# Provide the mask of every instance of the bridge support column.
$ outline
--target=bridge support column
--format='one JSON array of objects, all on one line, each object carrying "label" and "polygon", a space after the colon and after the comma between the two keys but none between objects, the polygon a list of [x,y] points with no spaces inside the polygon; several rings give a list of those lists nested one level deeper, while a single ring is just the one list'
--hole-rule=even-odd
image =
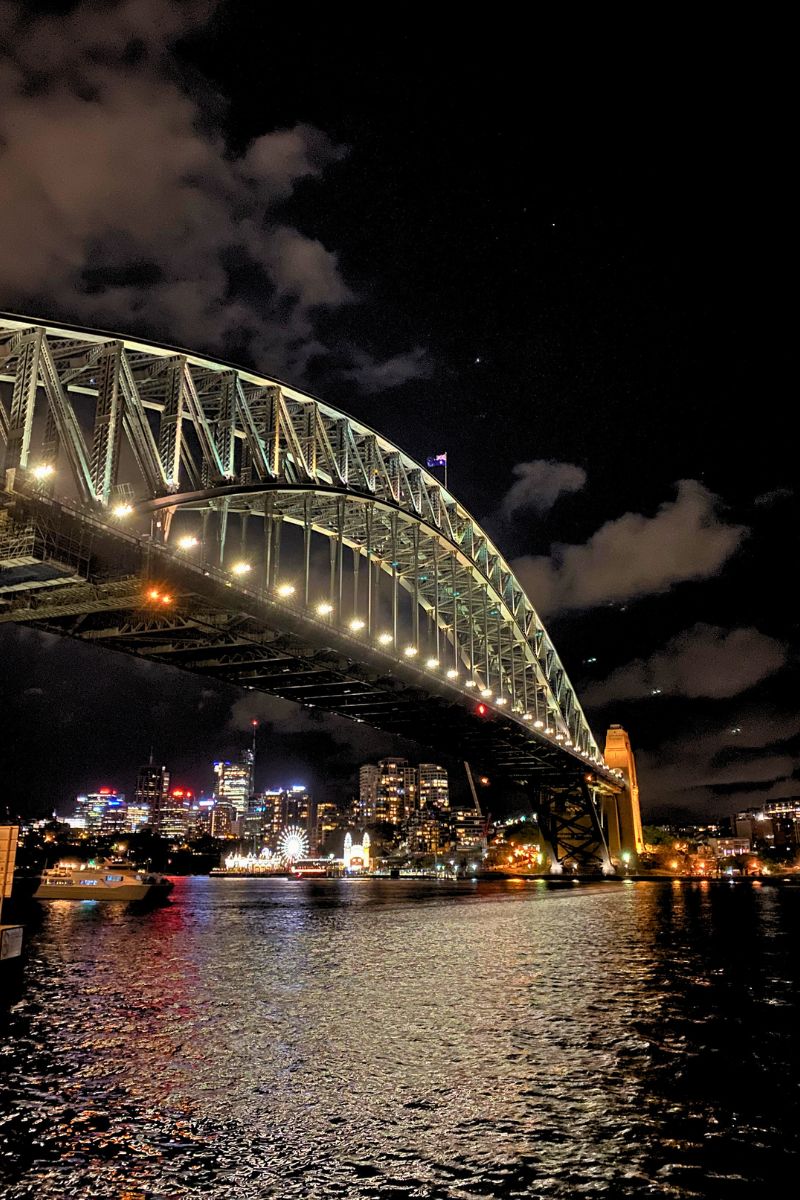
[{"label": "bridge support column", "polygon": [[535,802],[545,852],[550,859],[555,871],[560,872],[567,866],[591,873],[613,874],[614,870],[603,831],[596,797],[583,779],[577,778],[566,783],[542,786]]}]

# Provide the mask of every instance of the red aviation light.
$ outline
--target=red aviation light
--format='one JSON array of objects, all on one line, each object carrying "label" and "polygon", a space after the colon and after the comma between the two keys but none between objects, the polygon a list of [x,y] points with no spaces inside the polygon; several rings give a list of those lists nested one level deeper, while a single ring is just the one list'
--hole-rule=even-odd
[{"label": "red aviation light", "polygon": [[487,706],[483,703],[479,703],[476,707],[476,711],[478,715],[484,717],[487,713]]}]

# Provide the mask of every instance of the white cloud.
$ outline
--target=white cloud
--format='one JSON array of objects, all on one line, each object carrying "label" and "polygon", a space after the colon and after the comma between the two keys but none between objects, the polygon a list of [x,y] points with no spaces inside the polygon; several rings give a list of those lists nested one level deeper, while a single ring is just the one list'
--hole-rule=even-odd
[{"label": "white cloud", "polygon": [[540,513],[547,512],[562,494],[574,493],[585,486],[587,478],[585,470],[577,465],[547,460],[536,460],[516,464],[511,471],[517,478],[501,502],[502,512],[507,518],[528,510]]},{"label": "white cloud", "polygon": [[606,523],[584,545],[555,545],[552,557],[525,556],[511,564],[535,606],[544,614],[573,609],[583,609],[665,591],[683,581],[713,577],[741,543],[747,531],[744,527],[726,524],[718,515],[719,500],[698,481],[685,480],[678,482],[676,500],[664,503],[653,517],[631,513]]}]

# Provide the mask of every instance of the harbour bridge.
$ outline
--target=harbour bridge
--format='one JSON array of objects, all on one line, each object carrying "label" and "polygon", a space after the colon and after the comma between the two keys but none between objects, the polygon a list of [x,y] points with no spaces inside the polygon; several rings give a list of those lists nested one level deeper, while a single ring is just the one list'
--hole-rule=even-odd
[{"label": "harbour bridge", "polygon": [[0,454],[5,446],[0,493],[0,622],[16,622],[262,691],[400,735],[465,761],[483,775],[529,793],[552,864],[611,873],[622,848],[642,848],[632,756],[604,757],[546,629],[521,585],[489,536],[443,484],[385,437],[337,409],[274,379],[187,352],[102,333],[0,315]]}]

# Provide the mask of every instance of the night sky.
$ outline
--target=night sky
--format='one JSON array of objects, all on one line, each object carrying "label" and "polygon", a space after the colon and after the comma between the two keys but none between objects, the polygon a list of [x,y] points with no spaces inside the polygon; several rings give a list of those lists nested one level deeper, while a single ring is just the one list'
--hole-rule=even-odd
[{"label": "night sky", "polygon": [[[458,27],[439,33],[412,25],[410,14],[387,12],[373,29],[252,4],[132,0],[128,3],[0,6],[0,309],[144,336],[240,362],[312,391],[377,428],[418,459],[447,450],[450,487],[498,541],[545,620],[601,743],[610,721],[627,727],[637,752],[645,817],[676,809],[717,814],[800,794],[796,599],[791,581],[797,550],[795,381],[789,369],[790,107],[780,58],[758,68],[744,32],[659,33],[658,51],[642,29],[636,54],[530,20],[530,29]],[[4,804],[27,813],[66,807],[74,792],[107,783],[131,791],[136,767],[153,750],[187,786],[211,788],[211,761],[246,743],[251,717],[260,716],[258,785],[310,781],[320,794],[347,797],[355,765],[395,743],[346,721],[313,719],[293,706],[27,631],[1,627],[0,648]]]}]

